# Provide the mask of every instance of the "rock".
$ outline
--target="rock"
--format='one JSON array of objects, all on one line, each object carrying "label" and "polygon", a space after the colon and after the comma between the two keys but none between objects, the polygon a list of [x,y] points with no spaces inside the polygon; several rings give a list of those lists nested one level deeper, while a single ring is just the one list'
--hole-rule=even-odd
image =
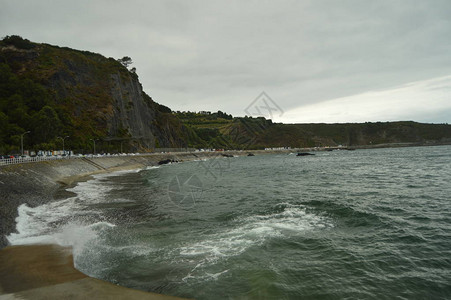
[{"label": "rock", "polygon": [[305,152],[301,152],[297,153],[297,156],[307,156],[316,155],[311,153]]},{"label": "rock", "polygon": [[248,153],[247,157],[248,156],[256,156],[252,153]]},{"label": "rock", "polygon": [[158,162],[158,165],[162,165],[171,163],[172,162],[174,161],[170,159],[164,159],[166,160],[162,160]]}]

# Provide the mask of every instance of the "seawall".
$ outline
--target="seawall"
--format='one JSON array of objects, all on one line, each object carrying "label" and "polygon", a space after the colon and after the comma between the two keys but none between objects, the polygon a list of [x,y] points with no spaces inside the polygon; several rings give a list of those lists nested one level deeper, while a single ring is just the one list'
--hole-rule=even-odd
[{"label": "seawall", "polygon": [[26,246],[11,246],[0,250],[0,300],[13,299],[31,299],[35,300],[44,299],[116,299],[132,300],[136,299],[159,300],[177,300],[182,298],[157,294],[128,288],[90,277],[75,269],[71,252],[71,248],[67,248],[55,245],[30,245]]},{"label": "seawall", "polygon": [[40,205],[58,198],[61,187],[67,186],[84,176],[112,170],[115,168],[138,168],[152,163],[152,159],[129,157],[109,157],[88,160],[84,159],[73,159],[49,161],[3,166],[0,169],[0,201],[1,205],[0,214],[0,249],[7,245],[6,236],[15,230],[15,219],[17,216],[17,207],[24,203],[30,206],[35,206]]}]

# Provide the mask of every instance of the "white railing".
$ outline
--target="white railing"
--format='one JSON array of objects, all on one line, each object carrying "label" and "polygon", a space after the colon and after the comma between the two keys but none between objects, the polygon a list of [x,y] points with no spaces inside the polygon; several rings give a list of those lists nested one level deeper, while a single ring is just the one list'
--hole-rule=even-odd
[{"label": "white railing", "polygon": [[[163,153],[153,152],[147,153],[132,153],[110,154],[100,154],[95,155],[91,154],[82,155],[52,156],[46,156],[24,157],[10,158],[4,159],[0,159],[0,167],[3,166],[17,164],[45,161],[59,160],[76,159],[86,158],[91,159],[114,157],[124,157],[143,156],[156,155],[160,155]],[[176,152],[168,152],[167,154],[172,154]],[[193,151],[186,151],[191,153]],[[192,150],[189,147],[188,150]]]},{"label": "white railing", "polygon": [[21,157],[15,158],[1,159],[0,162],[0,166],[10,165],[15,164],[28,163],[44,161],[59,160],[66,159],[70,159],[81,158],[77,156],[37,156],[35,157]]},{"label": "white railing", "polygon": [[25,157],[10,158],[4,159],[0,159],[0,167],[3,166],[17,164],[37,162],[44,161],[61,160],[86,158],[91,159],[95,158],[120,157],[144,156],[157,154],[157,153],[124,153],[120,154],[112,154],[96,155],[90,154],[82,155],[60,156],[47,156]]}]

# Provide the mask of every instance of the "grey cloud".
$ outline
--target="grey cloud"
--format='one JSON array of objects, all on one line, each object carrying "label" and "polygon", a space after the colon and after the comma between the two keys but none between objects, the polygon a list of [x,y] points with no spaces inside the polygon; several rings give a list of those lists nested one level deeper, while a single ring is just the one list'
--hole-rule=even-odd
[{"label": "grey cloud", "polygon": [[370,90],[386,89],[406,83],[450,74],[451,26],[449,19],[451,12],[451,1],[213,1],[86,1],[17,1],[3,0],[0,16],[0,35],[19,34],[31,40],[97,52],[112,57],[131,56],[146,91],[155,99],[175,109],[208,110],[220,109],[243,116],[243,108],[263,90],[269,93],[284,110],[305,104],[358,94]]}]

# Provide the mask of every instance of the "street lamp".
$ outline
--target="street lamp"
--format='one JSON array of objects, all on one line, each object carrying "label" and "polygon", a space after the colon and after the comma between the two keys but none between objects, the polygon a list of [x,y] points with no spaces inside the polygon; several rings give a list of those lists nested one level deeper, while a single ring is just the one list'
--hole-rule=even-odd
[{"label": "street lamp", "polygon": [[32,131],[28,131],[22,134],[21,135],[21,150],[22,156],[24,155],[23,144],[23,139],[24,135],[29,133]]},{"label": "street lamp", "polygon": [[57,138],[61,139],[63,143],[63,152],[65,155],[65,149],[64,142],[66,138],[69,138],[69,136],[62,137],[58,136]]},{"label": "street lamp", "polygon": [[96,155],[96,145],[95,147],[96,144],[95,143],[97,139],[91,139],[89,140],[93,141],[94,147],[94,155]]}]

